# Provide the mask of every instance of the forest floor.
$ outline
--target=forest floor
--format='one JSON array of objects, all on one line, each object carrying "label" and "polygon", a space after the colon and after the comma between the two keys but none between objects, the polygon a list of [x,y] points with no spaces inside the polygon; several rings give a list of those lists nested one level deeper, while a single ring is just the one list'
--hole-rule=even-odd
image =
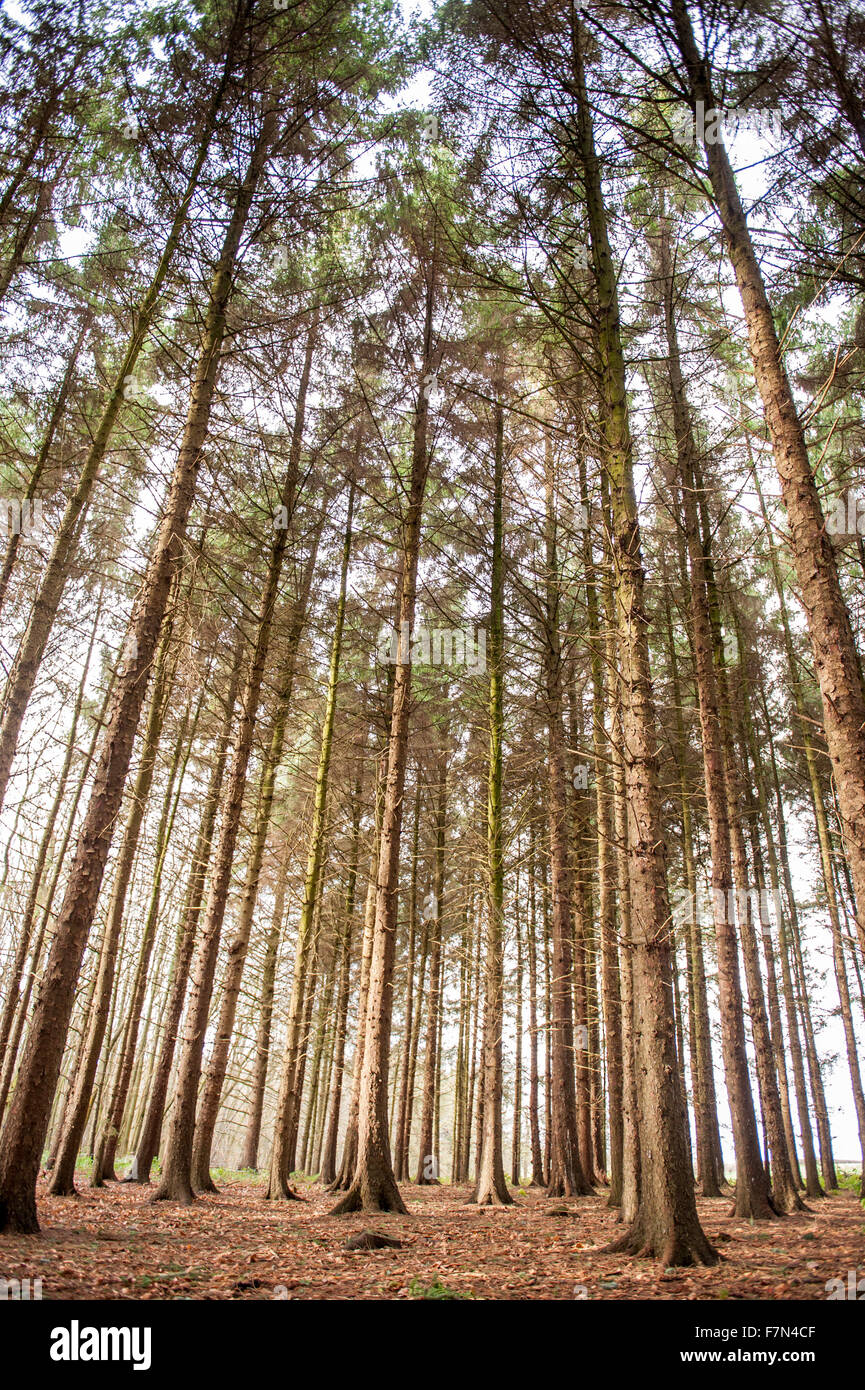
[{"label": "forest floor", "polygon": [[[479,1209],[466,1205],[467,1188],[402,1186],[409,1216],[330,1216],[335,1198],[316,1185],[298,1184],[306,1200],[286,1205],[270,1204],[250,1175],[222,1174],[220,1193],[199,1198],[189,1209],[149,1200],[152,1194],[138,1185],[113,1183],[98,1191],[86,1187],[86,1174],[79,1174],[80,1197],[55,1199],[39,1189],[40,1236],[0,1236],[0,1273],[6,1278],[42,1278],[42,1299],[188,1299],[199,1300],[476,1298],[493,1299],[826,1300],[828,1281],[865,1265],[865,1214],[854,1193],[846,1189],[811,1204],[811,1211],[766,1225],[734,1219],[729,1198],[698,1201],[703,1228],[724,1256],[718,1267],[665,1271],[657,1262],[602,1252],[621,1231],[603,1196],[563,1202],[545,1199],[537,1189],[516,1190],[513,1207]],[[346,1239],[368,1229],[399,1239],[402,1248],[355,1252],[345,1250]]]}]

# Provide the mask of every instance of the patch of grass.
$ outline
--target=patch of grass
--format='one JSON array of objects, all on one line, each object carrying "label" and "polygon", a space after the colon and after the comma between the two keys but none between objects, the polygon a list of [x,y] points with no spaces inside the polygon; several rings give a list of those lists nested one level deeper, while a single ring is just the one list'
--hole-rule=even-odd
[{"label": "patch of grass", "polygon": [[318,1173],[310,1175],[296,1170],[291,1172],[290,1177],[292,1181],[310,1186],[318,1182],[320,1176]]},{"label": "patch of grass", "polygon": [[852,1192],[861,1198],[863,1194],[860,1193],[860,1172],[858,1169],[846,1170],[837,1169],[836,1173],[839,1189]]},{"label": "patch of grass", "polygon": [[433,1300],[472,1300],[476,1297],[471,1291],[461,1292],[449,1288],[441,1282],[437,1275],[429,1285],[425,1285],[416,1277],[412,1278],[409,1288],[409,1296],[422,1299]]},{"label": "patch of grass", "polygon": [[259,1184],[264,1182],[267,1175],[260,1170],[246,1169],[237,1170],[219,1167],[211,1170],[215,1180],[222,1183],[239,1182],[250,1184]]}]

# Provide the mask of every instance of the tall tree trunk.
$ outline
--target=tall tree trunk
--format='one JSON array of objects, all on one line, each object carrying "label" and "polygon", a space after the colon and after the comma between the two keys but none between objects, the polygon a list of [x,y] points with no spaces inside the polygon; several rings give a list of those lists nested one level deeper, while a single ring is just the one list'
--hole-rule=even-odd
[{"label": "tall tree trunk", "polygon": [[[5,981],[7,994],[0,1023],[0,1075],[7,1059],[7,1048],[19,998],[19,989],[32,939],[32,931],[37,912],[39,893],[45,874],[58,816],[63,802],[76,747],[76,739],[98,630],[102,614],[103,594],[100,590],[81,678],[78,687],[63,761],[57,780],[55,796],[51,804],[37,852],[21,926],[20,934],[11,968],[7,968]],[[0,1086],[0,1117],[5,1106],[6,1084]]]},{"label": "tall tree trunk", "polygon": [[545,1046],[545,1091],[544,1160],[545,1186],[549,1181],[551,1170],[552,1140],[552,999],[551,976],[551,924],[549,875],[545,863],[543,878],[543,918],[544,928],[543,945],[544,967],[544,1005],[545,1013],[544,1024]]},{"label": "tall tree trunk", "polygon": [[375,918],[376,878],[380,846],[380,835],[384,800],[386,751],[376,764],[375,821],[364,913],[364,929],[361,952],[361,966],[355,1044],[352,1069],[352,1091],[339,1173],[331,1186],[331,1190],[348,1190],[353,1180],[357,1157],[358,1125],[362,1063],[365,1038],[365,1023],[373,945]]},{"label": "tall tree trunk", "polygon": [[719,1161],[720,1147],[701,921],[697,908],[697,880],[694,852],[691,795],[684,752],[686,744],[678,666],[670,612],[667,608],[667,624],[676,724],[684,868],[687,899],[684,926],[686,932],[692,1004],[690,1010],[690,1043],[697,1153],[698,1180],[704,1197],[720,1197],[723,1172]]},{"label": "tall tree trunk", "polygon": [[853,1022],[849,986],[845,964],[843,946],[836,909],[830,912],[830,922],[832,929],[833,957],[852,1091],[857,1121],[861,1158],[859,1191],[860,1201],[865,1195],[865,1095]]},{"label": "tall tree trunk", "polygon": [[109,1014],[125,906],[142,825],[156,765],[156,759],[174,673],[169,662],[173,623],[170,612],[165,620],[156,661],[156,670],[139,766],[132,792],[128,818],[118,861],[102,944],[94,997],[88,1012],[89,1020],[84,1056],[79,1061],[49,1188],[52,1195],[70,1195],[74,1193],[75,1164],[91,1101],[91,1095]]},{"label": "tall tree trunk", "polygon": [[442,956],[445,878],[445,845],[447,802],[447,751],[443,745],[439,755],[435,826],[436,830],[432,901],[427,900],[426,913],[430,945],[429,980],[425,1040],[425,1053],[418,1163],[416,1183],[422,1185],[437,1183],[439,1179],[434,1131],[435,1100],[437,1095],[438,1045],[441,999],[440,977]]},{"label": "tall tree trunk", "polygon": [[434,375],[433,316],[436,293],[438,251],[435,245],[427,267],[422,361],[414,413],[411,470],[401,528],[400,567],[396,611],[398,635],[387,758],[387,768],[376,891],[375,913],[359,1100],[357,1165],[351,1186],[333,1211],[339,1213],[361,1209],[407,1212],[393,1175],[388,1128],[388,1077],[401,832],[411,693],[411,651],[406,649],[414,624],[423,501],[429,465],[428,446],[429,382]]},{"label": "tall tree trunk", "polygon": [[[621,682],[617,675],[618,647],[613,584],[604,576],[604,606],[608,636],[607,663],[611,676],[611,718],[613,759],[612,774],[614,840],[616,851],[616,875],[620,941],[623,948],[620,953],[623,1080],[622,1094],[623,1123],[622,1197],[619,1218],[626,1226],[631,1226],[638,1216],[640,1199],[642,1159],[640,1141],[636,1070],[633,971],[629,944],[631,940],[631,912],[628,844],[629,836],[624,763],[621,754],[623,743]],[[604,497],[604,516],[610,516],[608,497]]]},{"label": "tall tree trunk", "polygon": [[187,979],[194,948],[198,923],[203,905],[208,866],[230,743],[231,729],[242,672],[245,644],[242,631],[238,629],[230,671],[229,684],[223,707],[223,716],[215,746],[210,778],[202,812],[202,817],[192,857],[185,904],[178,932],[178,940],[169,994],[165,1010],[163,1039],[152,1077],[149,1101],[134,1159],[127,1180],[149,1184],[152,1162],[158,1151],[168,1086],[186,993]]},{"label": "tall tree trunk", "polygon": [[413,1021],[409,1049],[406,1109],[402,1154],[403,1160],[403,1176],[409,1178],[411,1137],[415,1103],[416,1076],[422,1024],[422,1013],[421,1002],[424,996],[429,960],[430,938],[430,924],[424,917],[421,928],[421,955],[417,987],[417,1007],[413,1009]]},{"label": "tall tree trunk", "polygon": [[[502,1149],[502,1036],[504,1020],[503,994],[504,908],[504,881],[502,803],[504,722],[504,571],[503,542],[504,410],[499,398],[495,407],[495,428],[492,513],[492,553],[489,680],[489,755],[487,825],[487,862],[489,885],[484,991],[483,1073],[484,1121],[478,1177],[472,1200],[479,1205],[507,1205],[514,1202],[505,1180]],[[515,1165],[519,1166],[518,1097],[515,1108]],[[439,831],[443,857],[444,828],[440,821]],[[500,391],[503,373],[499,373],[498,386]]]},{"label": "tall tree trunk", "polygon": [[[835,558],[810,465],[803,428],[795,406],[763,279],[728,156],[719,132],[718,140],[704,145],[711,183],[744,309],[756,381],[762,399],[786,510],[799,593],[805,610],[823,706],[824,727],[836,785],[844,842],[856,896],[856,919],[861,944],[865,950],[865,695],[853,630],[840,585]],[[685,0],[671,0],[671,14],[686,70],[692,103],[704,101],[706,111],[715,107],[709,61],[698,50]]]},{"label": "tall tree trunk", "polygon": [[[482,964],[481,951],[482,946],[479,916],[476,914],[474,920],[474,938],[476,948],[472,965],[471,988],[471,997],[474,1001],[470,1069],[463,1130],[464,1144],[461,1160],[460,1182],[465,1183],[469,1182],[473,1117],[475,1113],[475,1100],[477,1077],[478,1047],[478,1029],[480,1009],[481,968]],[[478,1099],[478,1108],[480,1105],[480,1087],[477,1087]],[[480,1123],[476,1127],[480,1132]]]},{"label": "tall tree trunk", "polygon": [[[794,704],[804,751],[821,855],[821,867],[831,906],[835,902],[831,855],[831,841],[820,778],[816,748],[805,700],[790,624],[787,602],[776,549],[762,491],[752,455],[749,436],[746,432],[750,472],[759,500],[773,577],[782,623],[785,650]],[[813,1040],[807,995],[804,991],[799,995],[825,1181],[828,1187],[834,1186],[835,1178],[827,1111],[820,1072]],[[791,934],[795,945],[800,938],[798,917],[789,866],[784,812],[777,772],[771,722],[766,704],[765,682],[760,674],[759,692],[767,729],[778,812],[779,851],[789,909]],[[779,915],[782,968],[790,969],[783,917]],[[766,842],[774,861],[774,845],[770,833]],[[788,997],[793,1001],[792,988]]]},{"label": "tall tree trunk", "polygon": [[459,960],[459,992],[457,1046],[454,1074],[452,1140],[451,1183],[456,1186],[460,1183],[459,1168],[463,1142],[463,1132],[465,1117],[465,1100],[468,1077],[468,1022],[470,1014],[468,995],[468,964],[469,956],[468,943],[469,899],[466,895]]},{"label": "tall tree trunk", "polygon": [[180,770],[180,785],[175,798],[173,789],[186,732],[189,707],[179,731],[172,761],[161,820],[156,837],[156,864],[130,1001],[126,1013],[120,1064],[109,1104],[106,1120],[95,1146],[90,1180],[92,1188],[102,1186],[105,1181],[115,1179],[114,1163],[138,1048],[140,1022],[148,985],[150,962],[157,932],[164,866],[186,764]]},{"label": "tall tree trunk", "polygon": [[0,1114],[2,1114],[11,1084],[20,1041],[25,1022],[29,1017],[30,998],[41,958],[43,943],[52,912],[55,895],[76,820],[78,807],[101,736],[107,711],[111,701],[116,673],[112,672],[104,693],[102,704],[95,722],[88,750],[77,779],[62,842],[56,855],[53,873],[47,890],[30,956],[30,964],[18,1002],[17,1013],[7,1051],[6,1065],[0,1084]]},{"label": "tall tree trunk", "polygon": [[[757,788],[757,807],[753,806],[753,794],[748,793],[752,844],[752,859],[758,871],[758,885],[761,903],[765,902],[765,879],[759,845],[759,823],[761,820],[768,850],[772,894],[778,921],[782,991],[784,995],[789,1047],[806,1176],[805,1188],[807,1196],[817,1199],[824,1195],[819,1179],[808,1105],[798,1021],[796,1015],[780,890],[777,861],[768,814],[765,790],[751,717],[747,683],[742,684],[742,745],[746,759],[750,757]],[[784,1065],[783,1040],[772,942],[768,912],[762,912],[764,951],[769,972],[770,1004],[773,1015],[773,1042],[780,1077]],[[791,1164],[796,1174],[795,1144],[792,1143]],[[788,1138],[788,1147],[792,1141],[792,1133]],[[789,1124],[785,1116],[785,1131]],[[740,637],[739,650],[743,650]]]},{"label": "tall tree trunk", "polygon": [[681,483],[683,522],[690,566],[692,627],[711,853],[713,914],[718,965],[723,1060],[736,1157],[736,1214],[753,1219],[769,1219],[775,1212],[760,1151],[756,1117],[748,1074],[743,1003],[734,912],[730,912],[733,882],[732,850],[725,753],[708,586],[707,566],[700,533],[696,491],[696,450],[688,404],[681,372],[673,311],[674,284],[669,247],[669,224],[663,224],[661,243],[661,266],[669,380]]},{"label": "tall tree trunk", "polygon": [[317,1014],[316,1040],[313,1055],[310,1091],[307,1104],[306,1122],[300,1157],[300,1169],[307,1174],[313,1174],[312,1157],[320,1098],[322,1094],[322,1067],[324,1059],[329,1017],[331,1013],[335,983],[336,956],[332,955],[330,967],[326,969],[324,988],[319,1004]]},{"label": "tall tree trunk", "polygon": [[[234,856],[244,802],[247,769],[252,748],[289,527],[276,527],[257,615],[254,646],[241,701],[241,714],[236,732],[205,915],[194,960],[170,1126],[160,1182],[154,1200],[175,1200],[188,1205],[194,1198],[192,1169],[196,1101],[222,927],[228,900]],[[299,384],[288,462],[280,500],[289,523],[294,511],[309,378],[318,325],[318,314],[315,310],[307,330],[305,354]]]},{"label": "tall tree trunk", "polygon": [[577,22],[572,36],[580,161],[583,169],[598,308],[605,465],[612,495],[612,542],[623,712],[623,751],[628,807],[628,854],[631,912],[630,953],[632,957],[636,1067],[641,1148],[653,1158],[642,1167],[639,1213],[619,1244],[621,1248],[657,1255],[666,1265],[716,1262],[718,1257],[700,1227],[685,1139],[676,1060],[668,925],[670,920],[656,748],[657,721],[652,695],[640,528],[635,495],[625,367],[620,338],[617,282],[611,254],[583,62],[583,35]]},{"label": "tall tree trunk", "polygon": [[[164,286],[185,228],[231,77],[238,59],[253,0],[238,0],[227,42],[223,68],[206,111],[191,170],[154,275],[135,317],[134,326],[74,491],[67,504],[35,600],[27,628],[11,668],[4,695],[0,733],[0,808],[3,804],[21,727],[76,551],[82,523],[135,367],[158,311]],[[230,265],[225,255],[230,246],[227,237],[220,267],[221,289],[213,285],[208,336],[217,331],[211,345],[205,340],[192,402],[204,391],[208,398],[205,414],[209,414],[209,394],[205,386],[206,364],[211,361],[216,371],[222,334],[222,310],[216,310],[217,297],[229,295],[236,247],[230,251]],[[186,431],[192,426],[195,409],[191,402]],[[181,458],[190,452],[181,445]]]},{"label": "tall tree trunk", "polygon": [[521,1185],[523,1082],[523,959],[519,909],[519,878],[518,874],[515,896],[516,975],[514,1091],[511,1167],[511,1183],[518,1189]]},{"label": "tall tree trunk", "polygon": [[124,670],[117,677],[92,791],[37,1004],[13,1102],[0,1141],[0,1229],[29,1233],[38,1230],[35,1185],[81,960],[92,921],[128,771],[136,729],[173,576],[179,565],[198,468],[207,434],[237,256],[252,201],[271,148],[276,119],[267,114],[238,192],[213,280],[187,418],[167,500],[146,573],[129,622]]},{"label": "tall tree trunk", "polygon": [[344,1060],[350,987],[355,897],[359,863],[360,841],[361,798],[363,787],[363,764],[359,761],[359,770],[355,787],[352,826],[352,846],[348,872],[340,947],[340,984],[336,1012],[336,1036],[326,1130],[321,1165],[320,1182],[327,1187],[336,1180],[336,1156],[344,1072]]},{"label": "tall tree trunk", "polygon": [[287,867],[281,863],[279,872],[272,917],[266,940],[259,998],[259,1020],[256,1035],[252,1078],[250,1088],[251,1096],[241,1168],[257,1171],[260,1140],[270,1048],[276,971],[285,907]]},{"label": "tall tree trunk", "polygon": [[[198,1105],[192,1161],[192,1184],[197,1190],[216,1191],[210,1173],[210,1153],[228,1061],[237,1005],[247,956],[278,771],[282,759],[287,721],[291,706],[297,650],[304,627],[321,531],[324,519],[323,515],[314,533],[309,555],[286,641],[283,682],[264,768],[253,830],[247,852],[247,867],[238,920],[228,951],[228,959],[222,983],[220,1011],[213,1050],[208,1065],[202,1094]],[[353,494],[349,504],[348,536],[350,540]]]},{"label": "tall tree trunk", "polygon": [[693,461],[692,477],[701,512],[703,567],[709,611],[723,758],[723,768],[736,903],[726,909],[731,924],[737,916],[745,970],[757,1073],[766,1132],[771,1158],[772,1200],[777,1212],[789,1212],[803,1209],[789,1159],[768,1024],[752,909],[754,896],[750,889],[750,878],[743,826],[743,809],[745,801],[733,731],[732,707],[721,627],[720,604],[711,552],[709,519],[706,512],[704,483],[695,457]]},{"label": "tall tree trunk", "polygon": [[831,1136],[823,1080],[817,1050],[810,1007],[808,985],[803,954],[799,921],[797,916],[791,916],[791,934],[795,970],[798,977],[798,990],[805,1045],[821,1159],[821,1167],[826,1188],[833,1191],[838,1186],[833,1157]]},{"label": "tall tree trunk", "polygon": [[[402,1070],[400,1098],[395,1141],[395,1178],[398,1183],[408,1177],[408,1154],[410,1135],[410,1093],[413,1089],[414,1071],[413,1043],[416,1047],[416,1030],[414,1000],[414,983],[418,917],[417,904],[418,861],[421,799],[421,782],[418,768],[415,795],[411,871],[408,910],[408,958],[406,968],[406,988],[404,1034],[404,1064]],[[422,980],[418,999],[422,998]]]},{"label": "tall tree trunk", "polygon": [[313,819],[310,834],[304,894],[298,931],[295,972],[289,1011],[288,1028],[277,1111],[267,1196],[272,1199],[285,1199],[294,1196],[289,1187],[290,1157],[293,1147],[292,1132],[299,1118],[301,1093],[297,1078],[301,1001],[309,949],[313,910],[320,882],[325,844],[325,823],[329,773],[338,693],[342,640],[351,545],[355,482],[353,474],[349,493],[347,527],[343,551],[339,595],[331,648],[326,703],[314,797]]},{"label": "tall tree trunk", "polygon": [[532,818],[529,825],[530,841],[529,866],[529,902],[527,932],[527,946],[529,977],[529,1032],[530,1054],[529,1095],[529,1114],[531,1153],[531,1186],[545,1186],[543,1157],[541,1148],[538,1097],[539,1091],[538,1044],[537,974],[537,939],[535,826]]},{"label": "tall tree trunk", "polygon": [[[295,1167],[305,1077],[311,1033],[311,1022],[321,974],[321,908],[324,880],[323,873],[319,879],[319,886],[313,916],[307,969],[302,983],[299,1040],[296,1066],[294,1071],[293,1090],[298,1102],[292,1108],[284,1144],[284,1170],[288,1176]],[[327,857],[323,852],[323,866]]]},{"label": "tall tree trunk", "polygon": [[560,648],[559,580],[555,526],[554,485],[551,448],[548,431],[545,436],[546,462],[546,545],[543,643],[548,749],[548,776],[547,789],[552,905],[551,1082],[551,1149],[547,1196],[584,1195],[593,1191],[582,1168],[577,1122],[573,1006],[573,889],[568,836],[568,806],[563,724],[562,659]]}]

